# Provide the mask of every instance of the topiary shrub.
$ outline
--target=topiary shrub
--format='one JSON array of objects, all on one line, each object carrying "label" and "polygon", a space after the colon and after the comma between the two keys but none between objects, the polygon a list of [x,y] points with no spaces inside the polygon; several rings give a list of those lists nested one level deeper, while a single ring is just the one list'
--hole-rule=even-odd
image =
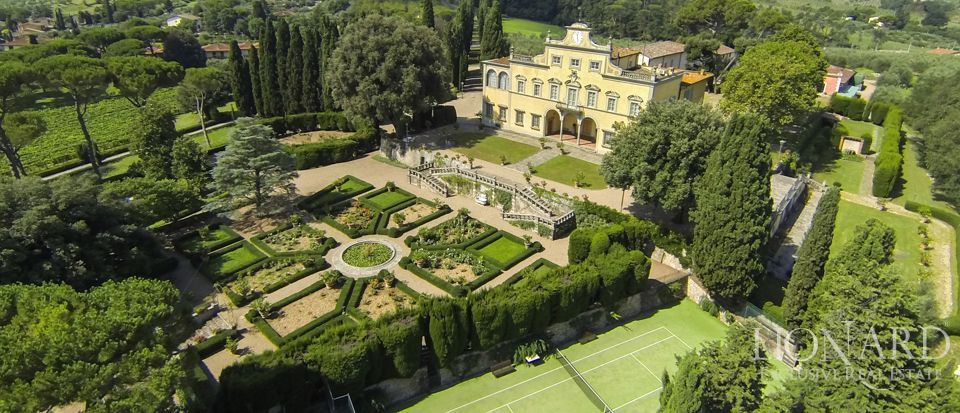
[{"label": "topiary shrub", "polygon": [[575,229],[570,235],[568,249],[568,259],[570,263],[579,263],[584,261],[589,256],[592,242],[592,232],[584,229]]},{"label": "topiary shrub", "polygon": [[866,107],[866,103],[863,99],[857,98],[852,98],[847,105],[845,116],[846,116],[853,120],[859,121],[864,118],[864,114]]},{"label": "topiary shrub", "polygon": [[598,231],[592,237],[590,245],[589,256],[597,256],[605,254],[609,249],[611,245],[611,241],[610,238],[605,231]]}]

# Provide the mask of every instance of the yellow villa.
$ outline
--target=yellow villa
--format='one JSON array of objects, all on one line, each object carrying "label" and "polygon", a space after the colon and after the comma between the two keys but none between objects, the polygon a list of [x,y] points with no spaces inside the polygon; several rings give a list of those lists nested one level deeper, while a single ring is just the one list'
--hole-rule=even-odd
[{"label": "yellow villa", "polygon": [[[482,122],[488,126],[537,137],[547,137],[569,144],[591,148],[598,152],[606,152],[614,136],[616,123],[626,123],[650,102],[682,98],[701,103],[711,73],[693,72],[670,66],[660,55],[654,58],[641,52],[623,53],[609,45],[599,45],[592,40],[590,27],[582,22],[567,27],[566,37],[561,40],[546,38],[544,54],[528,56],[513,53],[507,57],[482,62],[483,84]],[[687,59],[682,51],[669,61],[679,65]],[[651,67],[646,62],[663,62]]]}]

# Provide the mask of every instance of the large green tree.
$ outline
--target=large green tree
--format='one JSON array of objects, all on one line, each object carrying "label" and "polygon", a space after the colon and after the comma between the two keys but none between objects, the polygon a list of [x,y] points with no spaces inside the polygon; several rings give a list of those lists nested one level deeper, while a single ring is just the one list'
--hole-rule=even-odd
[{"label": "large green tree", "polygon": [[951,377],[939,374],[933,358],[937,350],[931,349],[924,355],[923,345],[931,346],[937,332],[931,331],[924,335],[918,314],[917,302],[893,267],[888,265],[893,249],[893,230],[875,219],[855,229],[855,235],[837,256],[828,263],[826,273],[814,290],[807,309],[810,329],[816,332],[816,346],[812,336],[801,336],[806,345],[801,354],[804,376],[818,378],[815,382],[798,377],[785,382],[785,389],[765,402],[764,411],[956,411],[960,406],[957,385]]},{"label": "large green tree", "polygon": [[240,112],[244,116],[251,116],[255,115],[257,111],[254,99],[253,90],[250,75],[250,71],[240,49],[239,45],[236,41],[232,41],[230,47],[230,51],[228,59],[228,63],[230,74],[230,80],[233,97]]},{"label": "large green tree", "polygon": [[721,115],[710,108],[684,100],[668,102],[653,102],[632,121],[617,131],[616,139],[612,143],[612,150],[603,160],[600,171],[604,178],[611,186],[622,189],[632,189],[632,195],[637,202],[648,203],[680,215],[685,215],[694,204],[694,184],[704,172],[707,158],[719,142],[723,126]]},{"label": "large green tree", "polygon": [[264,115],[264,108],[263,91],[261,77],[260,53],[257,49],[252,47],[248,57],[247,67],[249,71],[249,76],[252,90],[252,94],[257,114]]},{"label": "large green tree", "polygon": [[936,194],[956,203],[960,203],[960,176],[957,172],[960,168],[960,92],[956,88],[943,86],[960,82],[960,70],[942,70],[929,70],[920,77],[904,106],[904,112],[910,125],[920,130],[923,135],[923,144],[919,146],[922,152],[924,164],[934,179],[933,184]]},{"label": "large green tree", "polygon": [[500,0],[494,0],[492,4],[487,10],[484,18],[481,42],[480,59],[485,60],[505,56],[509,51],[509,44],[503,32],[502,17],[502,12]]},{"label": "large green tree", "polygon": [[164,60],[177,62],[185,68],[195,68],[204,67],[206,63],[206,55],[202,49],[197,39],[191,31],[175,28],[169,28],[163,42],[163,56]]},{"label": "large green tree", "polygon": [[332,87],[327,77],[332,64],[331,60],[339,42],[340,35],[338,27],[328,16],[324,15],[319,22],[321,39],[320,46],[320,74],[322,83],[321,92],[323,111],[332,111],[336,109],[337,104],[333,97]]},{"label": "large green tree", "polygon": [[139,164],[142,171],[147,177],[154,179],[163,179],[172,177],[172,154],[173,144],[179,136],[175,124],[175,115],[168,109],[159,105],[151,104],[142,109],[137,122],[138,126],[134,132],[132,142],[134,150],[140,158]]},{"label": "large green tree", "polygon": [[276,45],[276,56],[279,92],[281,114],[293,114],[287,110],[288,102],[287,92],[288,81],[287,83],[288,71],[287,58],[291,44],[291,32],[289,23],[284,19],[280,19],[277,24],[276,31],[277,40]]},{"label": "large green tree", "polygon": [[752,20],[756,11],[756,7],[750,0],[692,0],[684,3],[674,16],[675,23],[689,35],[697,35],[703,33],[708,33],[722,42],[732,44],[735,38],[741,36]]},{"label": "large green tree", "polygon": [[[344,34],[325,74],[336,102],[346,111],[356,117],[371,119],[377,124],[388,123],[393,124],[400,135],[405,137],[408,114],[421,113],[449,96],[449,69],[444,63],[444,52],[436,32],[427,28],[396,18],[371,16],[349,26]],[[377,50],[379,53],[357,53],[356,50]]]},{"label": "large green tree", "polygon": [[16,148],[18,146],[7,133],[6,117],[12,112],[17,99],[28,92],[27,86],[37,78],[36,73],[29,66],[18,61],[1,61],[0,66],[0,149],[7,159],[12,173],[16,179],[27,174]]},{"label": "large green tree", "polygon": [[86,411],[174,411],[177,407],[174,395],[186,376],[182,362],[171,354],[177,342],[170,332],[177,330],[179,292],[167,281],[129,279],[121,282],[110,282],[83,293],[62,284],[28,285],[0,285],[0,404],[1,411],[51,411],[57,406],[83,401]]},{"label": "large green tree", "polygon": [[734,68],[730,70],[722,86],[723,96],[721,102],[722,108],[732,111],[757,113],[775,124],[786,125],[802,118],[802,114],[812,109],[825,73],[826,63],[819,49],[801,41],[770,41],[762,43],[747,50]]},{"label": "large green tree", "polygon": [[136,177],[105,183],[100,196],[101,202],[108,203],[128,203],[136,218],[142,225],[146,226],[162,220],[174,221],[201,208],[203,203],[194,187],[186,180],[162,179],[156,179],[148,177]]},{"label": "large green tree", "polygon": [[202,133],[207,144],[208,148],[212,146],[206,129],[205,110],[208,100],[216,94],[224,85],[223,73],[218,69],[214,67],[209,67],[205,68],[195,68],[187,69],[186,74],[178,89],[178,96],[183,106],[191,108],[197,112],[200,122]]},{"label": "large green tree", "polygon": [[292,114],[303,112],[302,99],[303,101],[303,71],[304,67],[303,56],[304,42],[300,27],[294,25],[290,30],[290,34],[289,45],[285,61],[286,68],[285,85],[285,113]]},{"label": "large green tree", "polygon": [[283,114],[283,103],[279,79],[277,56],[278,56],[277,39],[272,20],[268,19],[265,24],[260,36],[260,76],[262,107],[261,115],[265,117],[277,116]]},{"label": "large green tree", "polygon": [[155,58],[140,56],[136,57],[114,57],[106,60],[113,84],[120,94],[134,106],[141,109],[146,105],[149,98],[157,89],[174,86],[182,80],[184,73],[183,68],[175,62],[168,62]]},{"label": "large green tree", "polygon": [[92,27],[84,30],[76,37],[80,40],[98,51],[101,55],[106,52],[107,46],[125,38],[125,36],[120,30],[115,27]]},{"label": "large green tree", "polygon": [[796,260],[783,298],[784,318],[790,328],[797,328],[801,326],[803,317],[807,307],[809,296],[822,277],[826,263],[829,257],[834,233],[834,228],[840,196],[840,189],[831,186],[821,198],[816,211],[810,228],[807,232],[803,242],[796,255]]},{"label": "large green tree", "polygon": [[86,114],[88,106],[95,98],[104,94],[110,81],[109,73],[100,60],[86,57],[69,55],[62,55],[45,58],[35,64],[39,72],[44,74],[43,78],[49,86],[64,90],[72,101],[77,120],[86,143],[86,154],[94,172],[100,177],[100,161],[97,149],[86,123]]},{"label": "large green tree", "polygon": [[152,275],[150,265],[159,250],[156,241],[136,225],[128,205],[123,203],[102,203],[97,199],[101,188],[89,179],[65,177],[45,182],[33,177],[17,180],[0,178],[0,224],[4,229],[0,234],[0,283],[24,282],[28,283],[63,282],[78,288],[87,288],[107,280],[139,275]]},{"label": "large green tree", "polygon": [[252,119],[244,118],[238,120],[238,127],[232,133],[232,143],[222,152],[217,155],[217,161],[212,173],[214,189],[224,196],[213,203],[213,208],[232,207],[253,203],[260,212],[266,212],[275,207],[279,207],[295,193],[295,186],[293,181],[297,176],[293,157],[283,150],[282,145],[274,138],[272,130],[268,127],[254,123]]},{"label": "large green tree", "polygon": [[672,376],[664,373],[664,387],[660,397],[661,413],[738,412],[754,412],[760,405],[765,385],[763,381],[765,369],[769,367],[769,363],[762,351],[757,358],[754,330],[744,325],[736,325],[728,331],[724,340],[709,343],[698,350],[690,352],[678,360],[679,370]]},{"label": "large green tree", "polygon": [[435,27],[435,17],[433,4],[433,0],[422,0],[421,21],[422,24],[428,27],[433,28]]},{"label": "large green tree", "polygon": [[301,84],[302,99],[301,104],[305,112],[317,112],[321,110],[322,106],[322,100],[321,95],[322,91],[319,52],[320,54],[319,39],[317,33],[312,27],[304,27],[303,32],[302,79],[302,86]]},{"label": "large green tree", "polygon": [[171,172],[174,177],[189,182],[197,193],[202,193],[205,184],[209,179],[209,172],[210,166],[207,154],[191,137],[185,136],[181,136],[174,143],[172,149]]},{"label": "large green tree", "polygon": [[692,251],[693,268],[713,297],[736,302],[747,297],[756,288],[756,281],[763,273],[765,260],[763,256],[769,236],[771,209],[769,170],[770,170],[766,127],[760,118],[750,115],[734,115],[728,122],[717,147],[708,159],[705,172],[694,188],[696,207],[691,213],[691,218],[695,223]]}]

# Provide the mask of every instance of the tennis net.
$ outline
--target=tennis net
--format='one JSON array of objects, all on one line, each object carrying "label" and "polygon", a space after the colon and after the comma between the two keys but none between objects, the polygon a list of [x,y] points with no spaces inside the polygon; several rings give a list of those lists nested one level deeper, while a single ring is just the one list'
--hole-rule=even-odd
[{"label": "tennis net", "polygon": [[582,376],[579,372],[562,353],[559,349],[556,352],[559,360],[561,364],[581,390],[594,405],[601,411],[605,413],[613,413],[613,409],[606,403],[586,380]]}]

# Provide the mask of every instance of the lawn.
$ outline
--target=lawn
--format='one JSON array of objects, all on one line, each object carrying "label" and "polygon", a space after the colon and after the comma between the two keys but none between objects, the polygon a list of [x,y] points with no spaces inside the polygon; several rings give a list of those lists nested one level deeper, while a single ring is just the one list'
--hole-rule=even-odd
[{"label": "lawn", "polygon": [[856,121],[849,119],[844,119],[839,123],[843,126],[848,130],[850,136],[856,137],[860,137],[865,134],[870,136],[874,136],[874,126],[871,122]]},{"label": "lawn", "polygon": [[396,191],[387,191],[366,199],[373,205],[373,206],[381,210],[385,210],[414,198],[415,197],[407,193],[394,190]]},{"label": "lawn", "polygon": [[478,159],[497,164],[502,164],[504,159],[509,163],[515,163],[531,156],[539,151],[538,147],[518,142],[493,135],[488,135],[480,133],[464,133],[456,136],[457,146],[451,149],[457,152]]},{"label": "lawn", "polygon": [[126,174],[131,166],[140,160],[139,156],[131,154],[112,162],[105,164],[100,168],[104,179],[120,176]]},{"label": "lawn", "polygon": [[509,262],[525,251],[527,247],[505,236],[500,236],[497,240],[483,247],[478,250],[481,254],[494,260],[503,263]]},{"label": "lawn", "polygon": [[303,207],[315,215],[321,214],[319,210],[326,206],[346,199],[348,195],[367,189],[372,189],[372,186],[368,183],[351,176],[347,176],[345,181],[338,187],[333,186],[329,191],[317,195],[313,195],[304,202]]},{"label": "lawn", "polygon": [[209,226],[208,229],[202,232],[196,232],[176,242],[180,250],[187,253],[200,253],[204,251],[212,251],[228,245],[240,239],[239,235],[227,227],[223,226]]},{"label": "lawn", "polygon": [[919,148],[913,139],[908,138],[903,147],[903,152],[902,185],[899,191],[898,196],[893,199],[894,203],[902,205],[907,201],[911,201],[920,203],[934,207],[938,207],[950,210],[955,209],[949,204],[942,201],[935,200],[932,191],[932,180],[925,169],[919,165],[918,152]]},{"label": "lawn", "polygon": [[210,256],[209,261],[203,265],[202,272],[206,274],[213,280],[215,280],[236,272],[252,265],[264,258],[264,255],[249,243],[245,241],[240,243],[240,246],[226,252]]},{"label": "lawn", "polygon": [[220,148],[226,146],[229,142],[231,138],[230,134],[234,129],[233,125],[210,130],[208,129],[207,134],[211,144],[208,148],[202,132],[197,132],[196,134],[192,135],[194,140],[203,148],[210,150]]},{"label": "lawn", "polygon": [[895,230],[896,242],[893,255],[896,272],[903,275],[906,281],[917,281],[917,269],[920,268],[920,238],[916,231],[921,221],[912,218],[887,212],[883,212],[874,208],[841,200],[835,226],[834,237],[831,247],[831,257],[835,257],[846,243],[853,237],[855,228],[872,218],[880,221]]},{"label": "lawn", "polygon": [[[175,124],[176,130],[180,131],[197,128],[200,126],[199,115],[195,112],[189,112],[178,115],[176,118]],[[226,104],[217,108],[222,113],[230,113],[236,110],[236,106],[234,102],[229,102]],[[208,122],[209,125],[214,123]]]},{"label": "lawn", "polygon": [[813,179],[819,182],[825,182],[829,185],[839,181],[842,190],[853,193],[859,193],[865,161],[861,158],[855,155],[845,156],[845,157],[833,160],[821,165],[817,165],[813,175]]},{"label": "lawn", "polygon": [[607,184],[599,172],[599,165],[572,157],[567,155],[561,155],[551,159],[544,163],[536,166],[534,175],[546,179],[574,187],[578,173],[583,173],[583,180],[580,187],[591,189],[602,189],[607,188]]},{"label": "lawn", "polygon": [[[609,407],[616,411],[656,412],[659,406],[660,378],[664,370],[676,372],[676,356],[682,355],[706,342],[723,338],[727,326],[700,309],[691,300],[683,300],[680,304],[654,312],[598,335],[596,340],[583,344],[574,344],[560,350]],[[517,366],[517,371],[499,378],[488,373],[462,382],[452,387],[430,395],[406,410],[412,412],[466,412],[471,411],[490,412],[553,411],[598,411],[553,354],[542,354],[546,361],[535,366]],[[783,377],[774,367],[773,378]]]},{"label": "lawn", "polygon": [[503,18],[503,32],[508,34],[515,33],[526,35],[531,35],[539,37],[545,37],[548,31],[553,39],[565,37],[565,29],[562,27],[542,22],[517,18]]}]

